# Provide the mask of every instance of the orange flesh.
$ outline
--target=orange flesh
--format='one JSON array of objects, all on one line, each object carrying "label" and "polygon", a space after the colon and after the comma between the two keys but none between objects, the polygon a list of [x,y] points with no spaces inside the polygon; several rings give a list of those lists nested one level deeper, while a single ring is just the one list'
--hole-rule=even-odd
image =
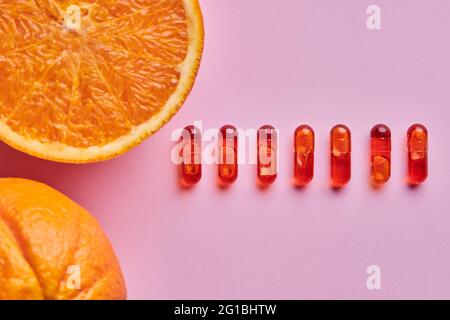
[{"label": "orange flesh", "polygon": [[[147,121],[160,111],[176,88],[180,78],[179,66],[186,57],[188,46],[187,21],[183,0],[125,0],[121,1],[103,0],[91,1],[33,0],[0,0],[0,33],[4,36],[0,44],[0,120],[21,136],[44,143],[59,143],[69,146],[81,148],[104,145],[115,140],[128,133],[135,127]],[[71,30],[64,27],[64,14],[69,5],[78,5],[81,10],[81,29]]]}]

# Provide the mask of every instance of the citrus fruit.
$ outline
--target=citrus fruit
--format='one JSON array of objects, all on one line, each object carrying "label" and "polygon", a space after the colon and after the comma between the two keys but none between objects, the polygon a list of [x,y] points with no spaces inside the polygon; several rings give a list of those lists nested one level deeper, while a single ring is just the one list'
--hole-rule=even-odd
[{"label": "citrus fruit", "polygon": [[173,116],[183,103],[191,89],[198,70],[203,48],[203,22],[198,0],[120,0],[0,0],[0,102],[0,138],[13,147],[32,155],[51,160],[76,163],[91,162],[108,159],[125,152],[155,132]]},{"label": "citrus fruit", "polygon": [[126,288],[120,267],[110,244],[98,223],[89,213],[64,195],[46,185],[29,180],[5,178],[0,180],[0,299],[126,299]]}]

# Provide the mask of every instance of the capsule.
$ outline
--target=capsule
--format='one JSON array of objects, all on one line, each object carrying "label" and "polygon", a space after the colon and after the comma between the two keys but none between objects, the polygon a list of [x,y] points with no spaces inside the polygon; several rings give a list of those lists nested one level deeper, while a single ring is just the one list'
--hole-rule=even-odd
[{"label": "capsule", "polygon": [[386,183],[389,179],[391,174],[391,133],[390,128],[383,124],[376,124],[372,129],[370,134],[371,138],[371,178],[374,183],[378,184],[382,184]]},{"label": "capsule", "polygon": [[314,131],[310,126],[306,125],[301,125],[295,130],[294,137],[294,180],[296,185],[303,186],[308,184],[312,180],[314,173]]},{"label": "capsule", "polygon": [[408,177],[409,183],[414,185],[422,183],[426,179],[428,175],[428,134],[427,130],[424,125],[418,124],[414,124],[408,129],[407,134],[408,158]]},{"label": "capsule", "polygon": [[348,127],[344,125],[336,125],[331,129],[330,136],[331,169],[331,182],[334,187],[342,187],[348,183],[351,177],[351,133]]},{"label": "capsule", "polygon": [[200,181],[202,175],[201,154],[201,133],[199,129],[192,125],[191,125],[184,128],[182,137],[181,138],[183,141],[183,145],[180,151],[180,156],[182,160],[180,165],[181,177],[181,181],[183,185],[188,186],[194,185]]},{"label": "capsule", "polygon": [[225,125],[219,130],[218,145],[219,160],[218,163],[218,172],[219,182],[224,185],[228,185],[232,183],[237,179],[238,171],[238,134],[237,129],[233,126],[229,125]]},{"label": "capsule", "polygon": [[264,125],[258,130],[257,137],[257,174],[259,182],[263,185],[267,185],[272,183],[276,180],[277,174],[277,138],[277,132],[275,128],[269,125]]}]

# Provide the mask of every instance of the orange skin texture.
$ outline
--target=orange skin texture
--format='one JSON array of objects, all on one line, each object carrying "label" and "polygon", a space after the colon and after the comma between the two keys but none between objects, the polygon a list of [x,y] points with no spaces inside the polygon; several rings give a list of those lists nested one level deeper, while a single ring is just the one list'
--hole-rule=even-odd
[{"label": "orange skin texture", "polygon": [[[86,300],[109,299],[126,299],[127,293],[124,279],[117,259],[109,241],[96,220],[91,214],[64,195],[48,186],[40,183],[23,179],[5,178],[0,180],[0,300],[15,300],[34,299],[58,300],[75,299]],[[77,289],[67,285],[70,275],[67,268],[74,265],[80,267],[81,287]]]}]

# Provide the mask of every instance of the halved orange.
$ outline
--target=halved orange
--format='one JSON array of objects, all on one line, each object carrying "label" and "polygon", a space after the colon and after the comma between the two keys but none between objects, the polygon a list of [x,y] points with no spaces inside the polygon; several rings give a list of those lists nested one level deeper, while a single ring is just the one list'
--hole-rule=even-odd
[{"label": "halved orange", "polygon": [[203,50],[203,22],[198,0],[15,0],[0,0],[0,114],[0,139],[15,148],[35,156],[56,161],[78,163],[105,160],[123,153],[155,132],[175,114],[184,102],[194,83]]}]

